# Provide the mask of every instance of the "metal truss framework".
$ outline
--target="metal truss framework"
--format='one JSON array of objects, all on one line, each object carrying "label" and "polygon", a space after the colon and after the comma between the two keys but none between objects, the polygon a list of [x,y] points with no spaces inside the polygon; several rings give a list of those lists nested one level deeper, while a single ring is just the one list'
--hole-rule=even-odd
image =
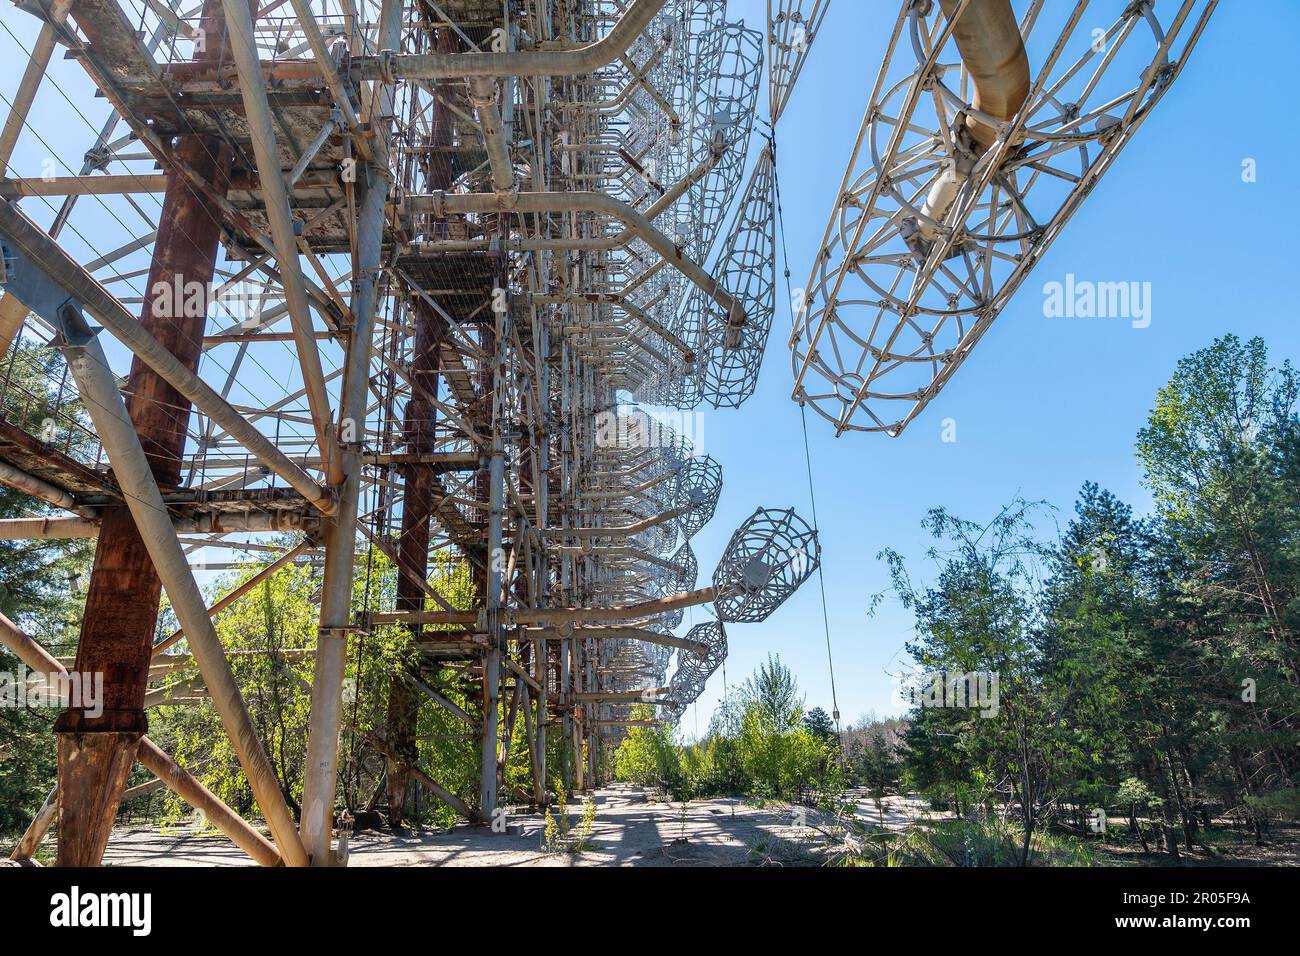
[{"label": "metal truss framework", "polygon": [[[776,161],[772,145],[749,154],[766,46],[769,121],[783,115],[829,3],[788,0],[769,5],[765,33],[728,21],[725,0],[200,0],[23,0],[41,25],[0,135],[0,482],[32,497],[32,515],[0,521],[0,539],[97,539],[76,659],[56,659],[16,623],[0,617],[0,641],[46,682],[67,672],[106,674],[103,714],[69,706],[58,719],[59,783],[14,854],[29,857],[57,817],[60,863],[98,864],[133,764],[139,761],[261,864],[330,865],[347,859],[335,815],[347,656],[366,635],[397,627],[412,635],[419,662],[394,681],[384,728],[365,742],[396,822],[412,780],[473,822],[495,816],[511,746],[528,749],[534,808],[546,805],[555,773],[574,791],[594,784],[600,755],[655,707],[658,723],[677,721],[727,655],[727,626],[767,619],[821,564],[817,532],[788,509],[759,509],[734,534],[703,589],[692,540],[716,512],[722,469],[634,402],[680,410],[738,406],[753,392],[776,306]],[[996,0],[905,0],[791,336],[796,397],[843,430],[900,432],[947,381],[1185,65],[1216,0],[1122,3],[1102,36],[1084,32],[1084,14],[1107,4]],[[314,664],[301,816],[291,816],[211,619],[288,565],[310,567],[320,604],[317,646],[293,650]],[[217,711],[268,825],[268,841],[147,737],[148,708],[205,702]],[[478,795],[466,801],[415,765],[419,708],[439,707],[466,724],[480,751]],[[16,176],[9,165],[20,141],[50,153],[31,114],[41,83],[54,84],[92,142],[74,175]],[[209,607],[193,572],[248,565],[210,559],[223,551],[264,553],[270,562]],[[92,121],[49,66],[60,46],[110,108]],[[396,566],[395,595],[352,600],[360,562],[380,551]],[[455,606],[433,571],[466,565],[473,581],[471,606]],[[688,607],[708,606],[715,618],[676,636]],[[448,674],[478,705],[462,709],[439,682]],[[156,634],[164,590],[178,626]],[[57,348],[62,360],[34,366],[34,345]],[[564,741],[562,767],[546,766],[554,735]]]},{"label": "metal truss framework", "polygon": [[[71,705],[58,720],[60,782],[14,855],[29,857],[57,816],[60,863],[98,864],[133,762],[141,762],[263,865],[341,863],[334,813],[347,655],[364,634],[395,627],[411,632],[421,663],[394,684],[385,731],[368,740],[396,820],[412,779],[472,821],[497,811],[516,713],[525,715],[535,807],[545,805],[553,772],[579,791],[593,784],[600,750],[617,744],[643,703],[676,721],[726,655],[725,622],[763,621],[818,567],[817,534],[791,511],[759,509],[735,534],[704,589],[690,540],[712,517],[722,490],[721,468],[628,399],[670,406],[737,406],[752,392],[775,303],[774,157],[764,149],[741,194],[761,73],[764,35],[727,21],[722,0],[299,0],[251,7],[242,0],[59,0],[21,6],[42,22],[1,137],[0,482],[30,494],[40,514],[0,522],[0,539],[95,537],[96,555],[76,659],[55,659],[16,623],[0,618],[0,640],[44,681],[68,671],[106,673],[106,712],[97,718]],[[318,583],[320,625],[314,663],[304,799],[294,822],[211,620],[284,566],[309,565]],[[22,178],[7,167],[21,138],[39,138],[32,102],[60,46],[109,104],[78,174]],[[271,832],[269,842],[145,736],[148,708],[205,702],[217,709]],[[480,790],[471,802],[449,792],[414,764],[414,717],[422,705],[451,709],[481,741]],[[265,552],[271,563],[209,607],[193,572],[239,566],[209,559],[213,550]],[[353,609],[353,582],[370,547],[397,565],[396,596]],[[446,561],[466,561],[474,580],[472,607],[455,607],[429,574]],[[31,344],[58,348],[47,396],[30,393]],[[480,705],[466,713],[436,681],[448,663]],[[711,606],[717,619],[674,636],[690,606]],[[165,589],[179,627],[157,638],[159,599]],[[563,768],[546,767],[548,734],[569,743]],[[782,103],[803,60],[782,57]],[[734,222],[711,269],[704,268],[731,209]]]},{"label": "metal truss framework", "polygon": [[790,344],[795,380],[794,397],[834,424],[837,435],[852,430],[899,435],[946,384],[1181,72],[1218,0],[1030,2],[1016,4],[1018,19],[1008,0],[906,0],[902,6],[807,285],[798,291]]}]

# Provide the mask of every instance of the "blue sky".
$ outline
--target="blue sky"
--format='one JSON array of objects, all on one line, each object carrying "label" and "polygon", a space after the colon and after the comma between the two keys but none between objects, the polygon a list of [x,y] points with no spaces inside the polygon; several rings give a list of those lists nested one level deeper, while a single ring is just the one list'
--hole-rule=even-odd
[{"label": "blue sky", "polygon": [[[818,503],[839,706],[844,719],[898,712],[886,671],[911,633],[912,619],[890,600],[869,619],[870,597],[888,586],[877,552],[888,546],[919,559],[928,543],[918,523],[927,509],[940,504],[971,519],[986,519],[1015,494],[1056,504],[1063,524],[1083,481],[1095,480],[1144,511],[1149,503],[1131,447],[1156,391],[1180,357],[1226,332],[1265,337],[1275,360],[1300,358],[1295,316],[1293,228],[1300,206],[1294,171],[1300,138],[1282,92],[1292,87],[1300,5],[1290,0],[1222,2],[1186,71],[945,390],[899,439],[852,433],[836,440],[828,423],[809,413],[808,426]],[[897,8],[894,1],[839,0],[832,8],[777,135],[786,237],[795,284],[807,275],[861,120]],[[693,542],[705,577],[733,531],[757,506],[794,507],[811,519],[799,408],[790,398],[789,313],[779,309],[757,394],[739,410],[706,414],[702,448],[723,464],[726,483],[717,517]],[[767,623],[731,627],[726,679],[733,688],[771,652],[793,667],[811,706],[832,707],[818,582],[812,581]],[[31,119],[48,148],[26,133],[13,160],[15,174],[37,177],[49,152],[64,160],[58,174],[74,172],[108,111],[76,64],[57,56],[49,74],[64,92],[46,83]],[[1071,272],[1084,279],[1151,282],[1153,313],[1150,328],[1135,329],[1125,320],[1044,318],[1041,287]],[[0,92],[11,97],[38,23],[7,6],[0,36]],[[74,220],[99,252],[120,243],[121,227],[99,206]],[[681,723],[686,734],[703,731],[724,688],[720,672]],[[289,384],[247,370],[240,377],[253,397],[274,400]],[[729,16],[762,30],[767,0],[731,0]],[[69,248],[84,261],[92,255],[72,234],[64,234]],[[956,419],[957,442],[941,441],[945,418]],[[1242,182],[1242,161],[1257,163],[1257,182]],[[50,220],[37,199],[23,204],[43,224]],[[122,220],[139,229],[141,220],[113,201]],[[220,370],[204,365],[210,381],[219,381]],[[125,259],[124,272],[145,262]]]},{"label": "blue sky", "polygon": [[[946,388],[899,439],[851,432],[837,439],[828,423],[808,412],[839,707],[846,722],[868,712],[898,713],[886,669],[911,634],[912,618],[891,600],[868,618],[869,598],[889,585],[877,552],[891,546],[919,562],[929,540],[918,525],[926,509],[940,504],[970,519],[986,520],[1014,495],[1051,501],[1064,525],[1083,481],[1095,480],[1143,511],[1150,505],[1133,452],[1133,438],[1178,359],[1226,332],[1265,338],[1275,361],[1300,359],[1293,228],[1300,206],[1294,171],[1300,140],[1284,102],[1300,32],[1300,4],[1278,0],[1221,3],[1185,72]],[[834,2],[777,135],[785,227],[795,285],[807,276],[866,106],[897,7],[894,3]],[[718,515],[695,542],[704,567],[755,505],[795,507],[810,517],[799,409],[790,398],[793,381],[787,344],[789,313],[779,307],[757,395],[737,412],[711,413],[705,422],[705,450],[722,462],[726,483]],[[815,579],[765,624],[730,627],[727,680],[734,687],[772,651],[793,668],[810,705],[832,710],[820,598]],[[1152,283],[1151,327],[1135,330],[1126,319],[1044,319],[1042,286],[1071,272],[1081,278]],[[731,0],[730,16],[762,29],[765,0]],[[700,732],[723,692],[720,673],[697,704]],[[942,442],[943,419],[956,419],[957,442]],[[1257,182],[1242,182],[1242,161],[1256,159]],[[681,730],[694,734],[697,716],[688,710]]]}]

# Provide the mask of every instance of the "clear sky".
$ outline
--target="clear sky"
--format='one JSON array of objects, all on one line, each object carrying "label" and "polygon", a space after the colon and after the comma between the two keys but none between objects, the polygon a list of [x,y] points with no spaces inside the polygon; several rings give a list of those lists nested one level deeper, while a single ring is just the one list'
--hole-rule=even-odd
[{"label": "clear sky", "polygon": [[[911,634],[912,618],[891,600],[869,619],[870,596],[889,586],[878,552],[890,546],[920,561],[929,540],[918,524],[927,509],[940,504],[967,518],[985,520],[1014,495],[1051,501],[1064,525],[1083,481],[1097,481],[1144,512],[1150,504],[1131,448],[1157,390],[1180,358],[1226,332],[1265,338],[1275,360],[1300,359],[1294,228],[1300,205],[1295,169],[1300,140],[1287,101],[1300,33],[1300,5],[1290,0],[1228,0],[1220,5],[1184,73],[947,387],[899,439],[851,432],[837,439],[830,424],[808,412],[838,699],[843,719],[900,712],[885,670]],[[777,135],[784,218],[795,287],[805,281],[853,144],[898,7],[894,0],[839,0],[833,4]],[[799,407],[790,400],[793,378],[787,344],[790,314],[779,306],[757,395],[738,411],[710,413],[705,424],[705,450],[722,462],[726,484],[717,516],[696,541],[703,568],[756,505],[795,507],[810,518]],[[728,683],[735,685],[773,651],[792,667],[811,706],[832,707],[819,591],[814,579],[767,623],[729,627]],[[1152,323],[1140,330],[1124,320],[1044,318],[1042,285],[1072,272],[1082,279],[1152,282]],[[729,13],[762,30],[766,0],[731,0]],[[720,673],[697,704],[701,733],[723,690]],[[957,442],[942,442],[943,419],[956,419]],[[1257,182],[1242,182],[1242,161],[1256,159]],[[688,710],[681,730],[694,734],[697,715]],[[1109,14],[1123,3],[1094,3]]]},{"label": "clear sky", "polygon": [[[1300,333],[1296,328],[1294,225],[1300,216],[1296,161],[1300,140],[1288,99],[1300,30],[1300,4],[1290,0],[1224,0],[1183,75],[945,390],[899,439],[852,433],[836,440],[829,424],[810,413],[808,419],[839,705],[844,720],[899,711],[886,671],[912,630],[910,617],[889,601],[869,620],[870,597],[888,586],[877,552],[890,546],[919,559],[928,542],[918,524],[927,509],[940,504],[971,519],[986,519],[1015,494],[1056,504],[1063,524],[1083,481],[1095,480],[1144,511],[1149,505],[1131,447],[1156,391],[1179,358],[1226,332],[1266,338],[1276,360],[1300,357]],[[899,0],[836,0],[777,134],[787,242],[796,286],[807,276],[876,75]],[[757,506],[794,507],[811,519],[799,408],[791,400],[788,310],[778,310],[757,395],[739,410],[706,414],[701,449],[722,462],[726,483],[717,516],[693,543],[705,578],[732,532]],[[732,626],[726,678],[733,687],[773,652],[794,668],[810,706],[832,707],[820,597],[815,578],[766,624]],[[13,161],[15,174],[37,177],[48,154],[60,157],[59,175],[74,173],[108,111],[78,66],[57,56],[31,119],[47,148],[26,134]],[[1042,286],[1069,273],[1092,280],[1151,282],[1153,312],[1150,327],[1136,330],[1124,320],[1044,318]],[[0,94],[12,96],[38,23],[8,5],[0,35]],[[86,244],[104,252],[121,241],[122,226],[101,212],[86,216]],[[703,729],[724,688],[720,672],[681,724],[687,735]],[[290,383],[245,369],[240,382],[260,400],[275,400]],[[767,0],[731,0],[730,16],[762,31]],[[205,357],[205,375],[218,382],[222,358]],[[945,418],[956,419],[957,442],[941,441]],[[1257,182],[1242,182],[1242,161],[1257,163]],[[74,254],[90,259],[77,236],[65,236]],[[46,224],[39,201],[27,200],[23,208]],[[138,230],[142,220],[115,204],[122,219]],[[1097,0],[1109,15],[1125,0]]]}]

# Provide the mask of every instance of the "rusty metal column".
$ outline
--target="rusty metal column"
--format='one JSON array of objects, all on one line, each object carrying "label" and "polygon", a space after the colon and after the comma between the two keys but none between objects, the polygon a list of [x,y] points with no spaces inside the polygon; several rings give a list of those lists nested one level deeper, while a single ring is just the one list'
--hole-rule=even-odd
[{"label": "rusty metal column", "polygon": [[[420,583],[426,579],[433,506],[432,486],[433,464],[418,459],[399,468],[404,490],[398,561],[408,573],[397,574],[396,610],[401,611],[423,611],[427,597]],[[397,827],[402,821],[410,769],[416,758],[416,726],[420,696],[411,684],[396,679],[391,686],[387,709],[388,739],[396,756],[387,758],[386,783],[390,823]],[[415,328],[411,376],[414,384],[436,396],[443,322],[428,304],[418,299],[414,302]],[[407,453],[423,457],[434,451],[435,406],[415,389],[406,407],[403,430]],[[420,640],[420,627],[415,626],[414,640]]]},{"label": "rusty metal column", "polygon": [[[72,707],[57,719],[59,783],[58,863],[62,866],[92,866],[100,863],[142,734],[148,729],[143,705],[162,584],[127,508],[122,505],[104,508],[74,669],[78,672],[104,674],[103,714],[94,718]],[[220,215],[216,207],[181,174],[169,175],[140,323],[192,371],[199,366],[207,305],[220,234]],[[133,361],[127,391],[127,408],[160,488],[178,486],[191,404],[138,357]],[[226,146],[217,138],[184,136],[176,148],[177,156],[211,182],[217,194],[225,196],[230,161]],[[219,0],[205,0],[202,20],[208,36],[222,36]],[[204,290],[201,307],[184,308],[187,296],[176,291],[195,288],[193,282]],[[221,44],[214,44],[196,59],[215,60],[221,55]]]},{"label": "rusty metal column", "polygon": [[[427,597],[419,584],[426,579],[433,506],[432,488],[433,464],[416,461],[399,467],[404,492],[398,562],[419,579],[400,573],[397,578],[396,610],[402,611],[423,611]],[[415,324],[412,351],[412,394],[405,410],[403,430],[407,453],[420,456],[433,452],[436,409],[423,392],[436,399],[438,388],[439,356],[446,323],[424,299],[416,298],[413,302]],[[416,728],[420,695],[414,687],[403,681],[392,682],[387,709],[388,738],[395,756],[386,757],[386,784],[390,823],[397,827],[402,821],[411,766],[416,758]],[[435,85],[428,142],[432,149],[426,175],[430,189],[446,189],[452,184],[451,163],[441,147],[450,146],[454,137],[454,116],[445,105],[440,84]],[[451,29],[437,30],[435,42],[439,52],[453,52],[457,44]],[[415,640],[420,640],[417,626]]]}]

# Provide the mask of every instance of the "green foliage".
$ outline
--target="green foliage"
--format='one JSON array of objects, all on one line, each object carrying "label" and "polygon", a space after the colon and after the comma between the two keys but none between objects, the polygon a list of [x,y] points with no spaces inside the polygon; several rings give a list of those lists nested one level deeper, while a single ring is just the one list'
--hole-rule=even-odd
[{"label": "green foliage", "polygon": [[[93,555],[94,540],[80,539],[56,540],[0,541],[0,611],[55,655],[75,654],[87,575]],[[21,341],[0,363],[0,415],[11,424],[48,439],[65,453],[79,454],[90,441],[89,433],[74,427],[85,417],[79,402],[63,383],[65,370],[57,351]],[[0,834],[19,834],[26,828],[55,782],[57,764],[55,742],[50,728],[58,712],[52,709],[0,709]],[[24,493],[0,484],[0,518],[35,517],[60,513]],[[0,671],[16,676],[23,667],[19,659],[0,648]]]},{"label": "green foliage", "polygon": [[838,746],[838,738],[831,718],[822,707],[815,707],[804,716],[804,726],[818,741],[830,746]]},{"label": "green foliage", "polygon": [[770,796],[788,796],[800,793],[812,784],[826,748],[801,723],[788,727],[758,706],[750,706],[745,711],[740,740],[742,767],[758,793]]},{"label": "green foliage", "polygon": [[[306,565],[292,565],[277,572],[217,617],[215,624],[260,737],[268,751],[282,792],[295,814],[300,811],[318,621],[315,596],[320,577]],[[406,628],[383,628],[351,637],[344,687],[343,746],[339,777],[339,806],[354,809],[363,806],[379,781],[368,735],[386,733],[389,696],[401,673],[419,671],[410,633]],[[162,707],[154,718],[155,735],[216,794],[244,813],[254,810],[253,799],[229,741],[211,704],[205,701],[196,707]],[[436,780],[465,799],[476,792],[478,754],[474,739],[454,716],[435,706],[417,709],[418,764]],[[375,549],[360,557],[353,592],[354,613],[368,606],[391,606],[396,584],[396,569],[382,553]],[[469,606],[473,593],[470,571],[463,562],[444,556],[435,561],[431,582],[454,605]],[[507,767],[507,786],[517,788],[527,773],[527,753],[519,746]],[[253,576],[262,566],[251,565],[214,583],[213,593],[225,593]],[[472,709],[477,696],[469,686],[448,686],[446,695],[464,709]],[[180,689],[196,672],[189,667],[176,669],[168,684]],[[438,802],[432,809],[435,822],[451,824],[455,812]],[[174,796],[166,804],[174,818],[188,811]],[[422,672],[424,682],[442,683],[440,672]],[[514,732],[523,734],[521,713]]]},{"label": "green foliage", "polygon": [[1147,784],[1135,777],[1130,776],[1124,779],[1120,784],[1115,793],[1115,802],[1120,805],[1125,805],[1147,807],[1158,806],[1161,800]]},{"label": "green foliage", "polygon": [[[945,820],[914,827],[901,834],[879,832],[863,835],[857,851],[843,856],[839,865],[856,866],[998,867],[1022,865],[1022,848],[1025,842],[1023,830],[992,817],[978,820]],[[1097,854],[1080,841],[1039,831],[1032,836],[1030,858],[1035,866],[1089,866],[1097,864]]]},{"label": "green foliage", "polygon": [[[440,784],[471,804],[477,803],[479,763],[480,757],[477,740],[465,723],[441,707],[425,702],[419,706],[416,728],[417,745],[415,760],[421,768]],[[472,569],[468,563],[444,552],[432,562],[429,582],[454,608],[467,609],[473,606],[475,589]],[[438,687],[445,696],[467,713],[476,714],[481,711],[481,691],[477,683],[445,667],[425,664],[420,674],[423,683]],[[505,771],[504,792],[514,798],[531,789],[526,747],[512,745]],[[429,808],[422,808],[438,826],[450,826],[458,820],[454,810],[436,800]],[[360,779],[355,789],[359,795],[369,788],[370,781],[362,768],[363,747],[358,746],[354,774]],[[523,714],[517,712],[513,728],[513,741],[523,740]],[[508,721],[508,701],[503,701],[501,724],[503,731]],[[428,631],[451,630],[450,625],[429,626]],[[390,672],[386,695],[391,687],[394,672]]]},{"label": "green foliage", "polygon": [[573,827],[567,802],[567,794],[561,777],[557,776],[552,780],[557,802],[554,807],[547,805],[543,834],[543,850],[552,854],[564,853],[576,855],[584,852],[590,848],[596,817],[596,802],[589,798],[584,805],[577,827]]},{"label": "green foliage", "polygon": [[[615,753],[614,770],[617,779],[646,786],[674,789],[682,783],[682,751],[674,744],[671,731],[665,727],[631,727]],[[648,720],[654,717],[654,708],[648,705],[636,705],[631,712],[634,720]]]},{"label": "green foliage", "polygon": [[1300,383],[1288,364],[1271,369],[1263,343],[1226,337],[1180,361],[1137,439],[1137,454],[1157,506],[1151,518],[1139,521],[1125,503],[1094,484],[1084,484],[1069,525],[1054,544],[1041,543],[1030,519],[1038,509],[1016,500],[988,525],[976,525],[935,509],[924,525],[948,546],[927,553],[940,567],[935,582],[915,587],[900,554],[883,552],[902,603],[916,614],[916,639],[907,647],[922,671],[991,671],[1000,677],[999,711],[988,717],[969,709],[917,706],[905,735],[903,782],[968,822],[985,820],[994,808],[1015,807],[1023,862],[1032,862],[1041,828],[1057,826],[1088,834],[1087,818],[1115,806],[1130,818],[1130,833],[1148,844],[1137,815],[1156,817],[1152,830],[1167,853],[1202,841],[1206,821],[1215,813],[1237,816],[1263,840],[1271,819],[1294,818],[1300,759],[1295,746],[1300,688],[1300,420],[1295,412]]},{"label": "green foliage", "polygon": [[[295,813],[300,809],[319,613],[313,599],[319,580],[307,565],[290,565],[277,572],[218,616],[214,622],[257,731],[270,756],[282,792]],[[253,809],[252,796],[230,742],[210,701],[192,707],[163,708],[153,723],[183,766],[201,768],[196,775],[218,796],[243,812]],[[407,653],[408,635],[395,629],[383,637],[370,635],[350,649],[344,695],[349,737],[375,728],[386,699],[387,678]],[[361,564],[356,590],[358,602],[367,585],[385,587],[393,571],[377,553]],[[261,565],[253,565],[217,580],[211,590],[222,595],[257,574]],[[181,689],[198,671],[190,666],[176,669],[168,676],[167,687]],[[174,816],[189,812],[174,796],[168,805]]]},{"label": "green foliage", "polygon": [[863,746],[857,754],[853,766],[854,775],[866,788],[876,806],[880,821],[884,825],[883,803],[885,796],[899,785],[903,769],[903,763],[899,758],[896,744],[891,740],[885,728],[878,725],[868,730]]},{"label": "green foliage", "polygon": [[[830,740],[809,730],[794,674],[776,657],[770,657],[740,689],[734,701],[725,703],[713,717],[708,735],[701,741],[681,746],[665,728],[631,728],[616,752],[614,767],[617,779],[666,790],[679,798],[724,794],[790,798],[799,797],[812,790],[841,789],[838,761],[838,744],[833,735]],[[649,708],[636,708],[635,715],[642,719],[653,716]]]}]

